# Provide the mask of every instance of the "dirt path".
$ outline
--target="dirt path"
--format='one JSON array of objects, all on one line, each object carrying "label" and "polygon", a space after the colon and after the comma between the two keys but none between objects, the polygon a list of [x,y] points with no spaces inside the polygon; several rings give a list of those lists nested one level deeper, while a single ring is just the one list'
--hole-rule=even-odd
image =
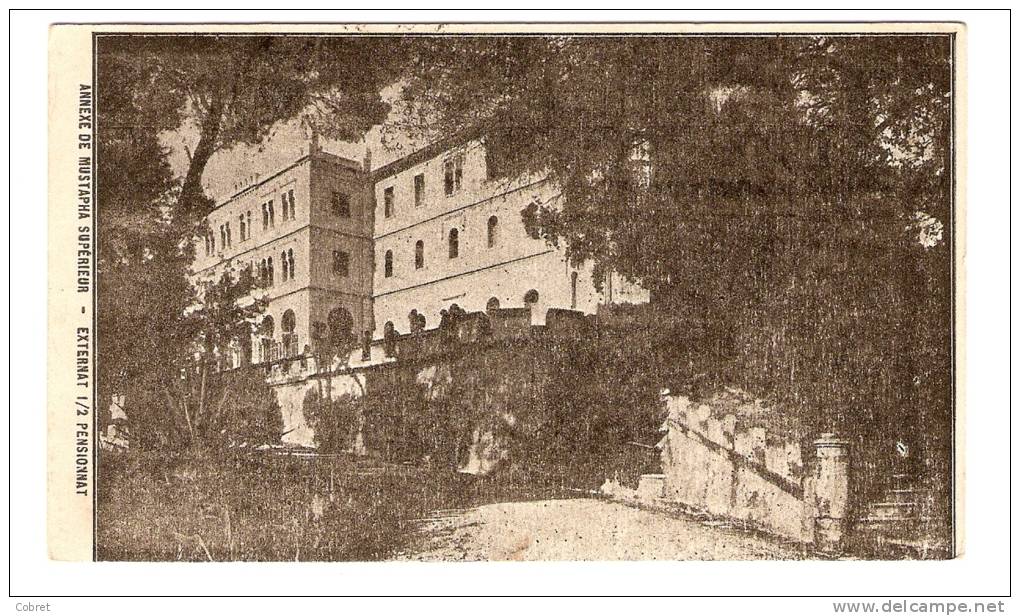
[{"label": "dirt path", "polygon": [[421,535],[409,550],[397,557],[401,560],[719,560],[790,559],[802,557],[796,549],[765,537],[685,519],[679,519],[614,503],[593,499],[565,499],[491,504],[472,509],[438,512],[422,522]]}]

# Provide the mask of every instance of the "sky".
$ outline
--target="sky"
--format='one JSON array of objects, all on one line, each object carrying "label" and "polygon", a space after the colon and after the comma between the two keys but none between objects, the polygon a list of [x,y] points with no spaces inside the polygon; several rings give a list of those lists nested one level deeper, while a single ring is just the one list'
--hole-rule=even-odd
[{"label": "sky", "polygon": [[[235,185],[251,177],[249,184],[266,178],[308,153],[311,133],[298,119],[277,123],[263,143],[257,146],[240,146],[216,152],[208,163],[203,176],[203,185],[208,196],[218,204],[244,187]],[[386,131],[387,137],[384,144],[382,126],[377,126],[370,130],[364,139],[355,143],[330,140],[319,137],[322,150],[362,163],[367,150],[371,150],[372,168],[378,168],[410,153],[419,147],[409,139],[403,139],[391,128]],[[188,150],[193,151],[198,141],[199,132],[194,125],[186,125],[175,131],[164,132],[161,136],[162,144],[170,149],[170,164],[176,176],[183,179],[188,167]],[[400,92],[395,84],[382,90],[383,99],[392,103]],[[385,122],[390,124],[395,121],[397,112],[393,111]]]}]

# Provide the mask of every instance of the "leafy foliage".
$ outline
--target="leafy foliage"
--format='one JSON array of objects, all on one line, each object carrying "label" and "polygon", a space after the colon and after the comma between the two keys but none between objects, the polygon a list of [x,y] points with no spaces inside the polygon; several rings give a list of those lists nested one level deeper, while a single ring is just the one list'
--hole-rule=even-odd
[{"label": "leafy foliage", "polygon": [[[251,321],[264,305],[251,301],[251,272],[225,276],[195,292],[188,279],[194,239],[203,233],[200,221],[213,205],[202,190],[202,175],[212,154],[237,144],[260,144],[278,122],[300,117],[327,137],[357,139],[388,111],[379,92],[390,79],[397,54],[379,54],[380,49],[395,50],[401,43],[367,37],[155,36],[103,36],[98,43],[99,196],[99,263],[100,397],[106,401],[113,392],[126,394],[136,440],[146,446],[176,446],[194,441],[232,413],[215,409],[218,403],[231,408],[236,396],[212,397],[211,369],[234,347],[249,357]],[[165,131],[194,132],[197,140],[184,178],[174,178],[158,136]],[[252,400],[253,423],[263,422],[260,400]],[[238,438],[245,438],[254,426],[238,427]],[[255,432],[273,432],[267,424]]]},{"label": "leafy foliage", "polygon": [[656,461],[650,450],[660,437],[657,432],[663,418],[660,396],[661,374],[648,351],[655,347],[650,339],[639,345],[619,335],[551,342],[543,339],[483,345],[461,354],[455,346],[433,365],[402,364],[371,374],[364,403],[366,446],[392,462],[427,462],[435,468],[463,469],[480,433],[490,433],[509,460],[514,473],[538,484],[594,488],[613,474],[634,475],[652,470]]},{"label": "leafy foliage", "polygon": [[134,104],[144,112],[143,120],[163,130],[192,129],[199,134],[182,187],[180,202],[183,212],[201,217],[211,205],[203,194],[201,182],[205,166],[215,152],[240,144],[260,144],[279,121],[300,117],[328,137],[355,141],[385,117],[388,110],[379,93],[393,78],[401,44],[398,38],[355,37],[249,36],[153,36],[103,37],[99,46],[100,64],[114,64],[125,69],[124,79],[131,84]]},{"label": "leafy foliage", "polygon": [[182,360],[192,344],[184,324],[186,310],[195,297],[186,275],[192,256],[190,241],[192,229],[175,216],[173,207],[180,189],[166,161],[166,153],[134,95],[134,80],[143,78],[127,64],[113,60],[99,63],[99,80],[103,85],[97,108],[99,126],[97,151],[97,206],[98,342],[97,383],[102,414],[112,393],[126,394],[134,437],[142,446],[168,445],[179,440],[180,434],[170,426],[148,432],[143,426],[168,423],[163,390],[179,379]]},{"label": "leafy foliage", "polygon": [[549,202],[531,204],[522,214],[526,226],[554,244],[564,244],[572,262],[594,261],[596,285],[610,269],[650,289],[658,311],[657,330],[676,352],[665,360],[678,387],[729,385],[744,389],[823,428],[855,436],[862,446],[888,448],[891,433],[914,442],[936,478],[945,475],[950,457],[952,290],[951,267],[951,38],[943,37],[565,37],[431,38],[416,46],[416,72],[409,77],[399,105],[403,121],[425,135],[477,128],[486,140],[490,167],[510,178],[523,174],[543,174],[559,189]]},{"label": "leafy foliage", "polygon": [[209,417],[200,424],[203,434],[208,441],[219,441],[219,445],[231,445],[240,447],[279,444],[282,436],[283,419],[275,394],[266,381],[264,373],[256,367],[248,366],[220,373],[211,379],[209,398],[211,407]]},{"label": "leafy foliage", "polygon": [[413,539],[413,522],[432,508],[455,506],[442,500],[452,491],[443,481],[415,475],[370,475],[349,460],[304,460],[259,454],[203,456],[133,451],[127,454],[107,457],[98,489],[98,514],[101,519],[97,547],[99,560],[162,561],[359,561],[387,559]]},{"label": "leafy foliage", "polygon": [[365,444],[368,449],[379,453],[389,460],[396,462],[424,462],[450,469],[458,467],[462,433],[467,419],[456,411],[454,399],[440,393],[442,387],[417,381],[415,369],[399,368],[373,373],[365,401]]},{"label": "leafy foliage", "polygon": [[320,393],[319,388],[312,388],[306,393],[302,409],[308,425],[314,432],[314,441],[318,450],[327,453],[351,452],[358,427],[362,404],[361,398],[345,393],[333,399]]}]

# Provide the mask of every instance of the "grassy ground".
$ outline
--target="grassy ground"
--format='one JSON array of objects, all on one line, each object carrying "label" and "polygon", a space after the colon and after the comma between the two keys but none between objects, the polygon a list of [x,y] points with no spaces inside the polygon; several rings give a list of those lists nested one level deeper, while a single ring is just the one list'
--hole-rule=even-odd
[{"label": "grassy ground", "polygon": [[435,510],[472,506],[504,500],[527,500],[557,496],[554,489],[525,488],[504,477],[498,480],[477,479],[452,473],[382,465],[372,461],[338,457],[307,459],[261,455],[167,457],[153,454],[105,454],[99,466],[98,553],[102,560],[183,561],[228,560],[275,561],[378,560],[388,558],[406,546],[420,525],[414,522]]}]

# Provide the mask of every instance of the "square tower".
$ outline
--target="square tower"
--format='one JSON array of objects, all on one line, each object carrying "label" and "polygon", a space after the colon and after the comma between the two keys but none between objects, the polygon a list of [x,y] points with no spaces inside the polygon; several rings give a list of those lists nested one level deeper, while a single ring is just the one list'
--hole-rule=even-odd
[{"label": "square tower", "polygon": [[208,234],[199,244],[193,266],[193,280],[197,283],[217,280],[225,270],[237,273],[249,267],[259,284],[251,295],[268,301],[250,345],[239,343],[227,364],[235,366],[248,361],[262,363],[306,354],[318,339],[339,335],[359,336],[365,330],[372,330],[372,306],[371,302],[373,205],[367,176],[359,163],[319,150],[313,143],[309,153],[265,179],[257,180],[221,203],[206,218]]}]

